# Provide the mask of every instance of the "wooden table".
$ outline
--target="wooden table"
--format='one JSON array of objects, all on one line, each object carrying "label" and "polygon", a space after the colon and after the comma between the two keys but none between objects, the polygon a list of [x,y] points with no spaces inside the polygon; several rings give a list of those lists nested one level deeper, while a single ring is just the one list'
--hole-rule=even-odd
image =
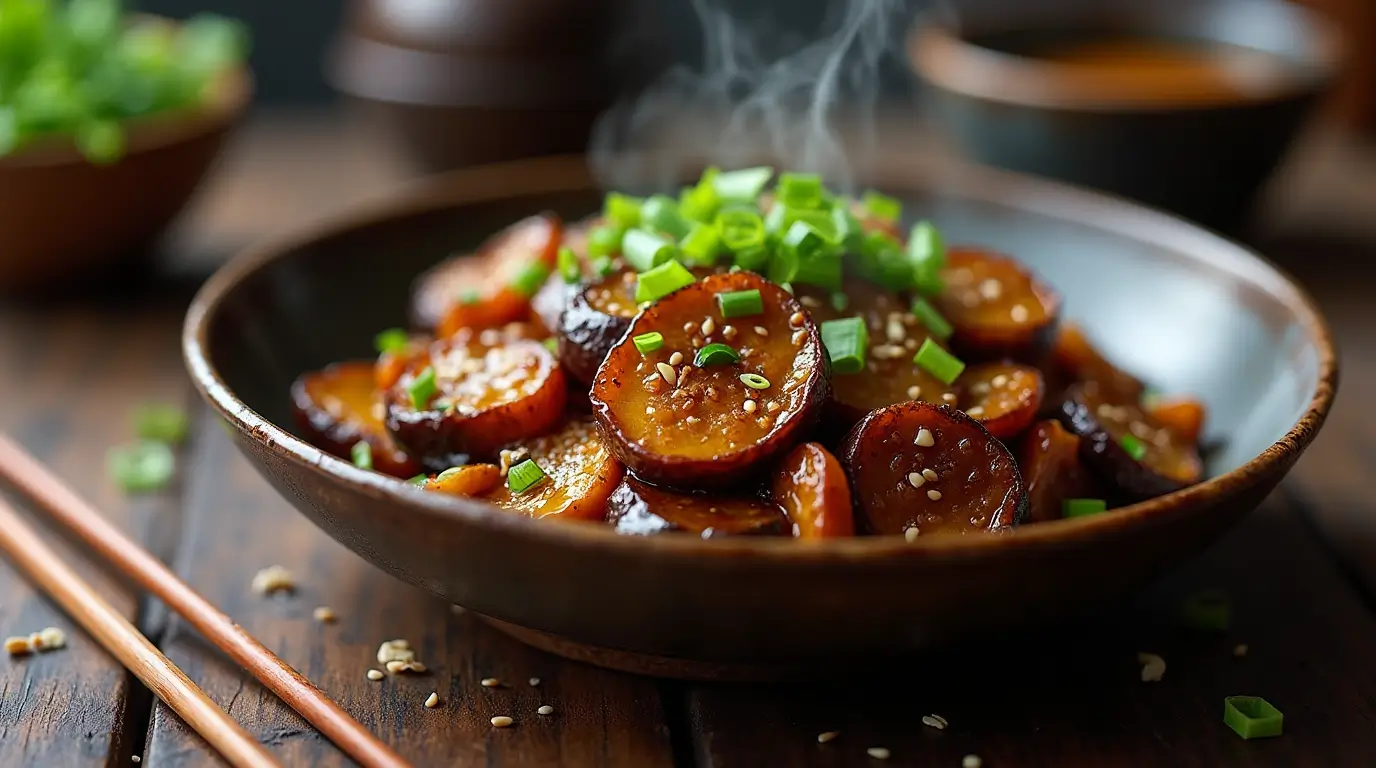
[{"label": "wooden table", "polygon": [[[529,650],[443,602],[386,576],[332,541],[287,506],[235,451],[193,395],[182,370],[177,343],[181,314],[195,284],[216,261],[242,242],[363,198],[382,195],[400,178],[395,164],[345,125],[277,118],[247,130],[158,270],[102,294],[0,305],[0,423],[223,609],[418,765],[719,766],[878,765],[866,748],[887,747],[893,765],[956,766],[973,753],[991,768],[1018,765],[1368,765],[1376,763],[1376,569],[1376,413],[1362,399],[1376,379],[1376,343],[1370,338],[1372,271],[1349,266],[1373,253],[1376,198],[1371,150],[1320,138],[1292,171],[1264,249],[1290,263],[1323,302],[1344,348],[1344,394],[1317,444],[1267,505],[1206,554],[1115,611],[1049,632],[1008,638],[1006,652],[991,657],[921,660],[891,677],[820,686],[702,685],[660,681],[601,671]],[[0,659],[0,765],[70,766],[142,762],[159,768],[215,762],[209,748],[49,603],[0,561],[0,635],[22,634],[52,625],[68,629],[68,648],[23,659]],[[184,623],[67,547],[86,575],[224,707],[290,766],[347,764],[339,751],[207,645]],[[148,399],[181,403],[199,414],[175,488],[147,497],[123,497],[105,478],[106,447],[130,438],[129,408]],[[1286,712],[1286,733],[1279,739],[1244,742],[1221,723],[1222,698],[1232,694],[1262,695]],[[1175,614],[1183,596],[1214,586],[1232,595],[1233,627],[1220,635],[1182,628]],[[367,679],[379,642],[407,638],[431,671],[423,675]],[[254,572],[275,563],[296,573],[297,592],[265,599],[248,590]],[[1161,653],[1169,667],[1160,683],[1141,683],[1136,654]],[[318,623],[311,614],[321,604],[335,609],[337,623]],[[920,724],[929,712],[950,720],[944,732]],[[498,731],[487,722],[494,715],[511,715],[516,726]],[[433,690],[444,702],[434,710],[421,704]],[[817,734],[835,730],[840,737],[818,745]]]}]

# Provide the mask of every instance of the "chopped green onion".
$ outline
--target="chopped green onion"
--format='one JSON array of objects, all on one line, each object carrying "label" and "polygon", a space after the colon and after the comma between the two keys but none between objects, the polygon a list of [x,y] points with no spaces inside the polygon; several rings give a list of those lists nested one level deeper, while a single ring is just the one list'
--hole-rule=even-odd
[{"label": "chopped green onion", "polygon": [[643,356],[664,347],[664,339],[661,333],[657,332],[649,332],[632,337],[632,340],[637,349]]},{"label": "chopped green onion", "polygon": [[402,328],[391,328],[380,332],[374,337],[374,347],[379,354],[394,353],[404,351],[410,342],[409,334]]},{"label": "chopped green onion", "polygon": [[868,213],[875,218],[890,223],[895,223],[901,218],[902,208],[901,202],[895,198],[883,194],[873,190],[867,190],[862,196],[862,204]]},{"label": "chopped green onion", "polygon": [[739,378],[741,382],[751,389],[760,390],[768,389],[771,386],[769,380],[760,375],[752,373],[741,374]]},{"label": "chopped green onion", "polygon": [[527,298],[532,296],[536,293],[549,277],[549,268],[536,260],[524,265],[511,282],[511,288],[519,294]]},{"label": "chopped green onion", "polygon": [[912,268],[903,253],[899,242],[887,233],[877,231],[866,233],[862,238],[857,256],[858,261],[857,272],[862,278],[891,290],[900,291],[911,287],[913,281]]},{"label": "chopped green onion", "polygon": [[1134,461],[1139,461],[1147,454],[1147,446],[1142,440],[1131,434],[1124,434],[1121,438],[1119,442],[1122,447]]},{"label": "chopped green onion", "polygon": [[724,318],[734,318],[758,315],[763,313],[763,301],[759,289],[749,289],[749,290],[719,293],[717,299],[721,313]]},{"label": "chopped green onion", "polygon": [[755,203],[775,171],[772,167],[754,167],[719,173],[712,178],[712,183],[718,196],[723,202],[744,203]]},{"label": "chopped green onion", "polygon": [[460,305],[470,305],[478,303],[481,299],[480,293],[475,289],[468,289],[460,293],[458,301]]},{"label": "chopped green onion", "polygon": [[865,367],[868,343],[868,330],[863,319],[858,317],[853,317],[826,321],[821,324],[822,341],[830,360],[833,374],[853,374],[861,372]]},{"label": "chopped green onion", "polygon": [[695,222],[689,232],[680,242],[679,246],[682,253],[694,264],[709,265],[715,263],[721,252],[721,231],[715,223],[707,223]]},{"label": "chopped green onion", "polygon": [[135,431],[138,437],[145,440],[151,440],[174,445],[184,441],[190,429],[190,419],[186,411],[179,407],[171,405],[150,403],[139,407],[134,414]]},{"label": "chopped green onion", "polygon": [[1101,513],[1107,510],[1106,502],[1102,499],[1082,498],[1080,499],[1067,499],[1063,501],[1062,507],[1063,517],[1068,518],[1087,516]]},{"label": "chopped green onion", "polygon": [[823,202],[825,192],[820,175],[815,174],[793,173],[782,173],[779,179],[776,190],[779,201],[788,207],[805,208],[818,208]]},{"label": "chopped green onion", "polygon": [[719,229],[722,244],[728,249],[737,253],[764,245],[765,239],[765,228],[763,220],[757,212],[740,210],[724,210],[718,214],[716,222]]},{"label": "chopped green onion", "polygon": [[353,445],[351,449],[351,456],[353,464],[358,468],[371,470],[373,467],[372,445],[365,440],[360,440]]},{"label": "chopped green onion", "polygon": [[691,223],[680,211],[677,201],[665,195],[660,194],[649,197],[642,205],[640,226],[644,229],[664,234],[675,240],[681,239],[688,233]]},{"label": "chopped green onion", "polygon": [[1248,739],[1281,736],[1283,731],[1283,713],[1264,699],[1259,697],[1245,696],[1230,696],[1225,698],[1224,723],[1243,739]]},{"label": "chopped green onion", "polygon": [[789,294],[793,295],[795,290],[791,282],[785,282],[779,284],[782,289]]},{"label": "chopped green onion", "polygon": [[432,366],[428,366],[416,376],[407,389],[413,409],[419,410],[425,408],[437,392],[436,373]]},{"label": "chopped green onion", "polygon": [[772,254],[769,259],[766,276],[771,282],[778,283],[792,282],[796,277],[799,265],[799,258],[795,250],[787,249],[779,249]]},{"label": "chopped green onion", "polygon": [[740,270],[748,270],[754,272],[763,272],[770,262],[770,252],[763,244],[752,248],[735,252],[734,267]]},{"label": "chopped green onion", "polygon": [[425,473],[414,476],[405,482],[415,486],[423,488],[428,483],[429,479]]},{"label": "chopped green onion", "polygon": [[466,468],[466,465],[456,465],[448,468],[439,473],[436,477],[437,481],[445,480],[456,475],[461,472]]},{"label": "chopped green onion", "polygon": [[638,275],[638,282],[635,297],[637,303],[657,300],[694,283],[696,279],[692,272],[677,261],[671,260]]},{"label": "chopped green onion", "polygon": [[547,477],[544,472],[532,459],[527,459],[510,467],[507,474],[507,486],[513,494],[522,494],[539,484]]},{"label": "chopped green onion", "polygon": [[781,240],[781,249],[794,251],[800,261],[811,257],[831,245],[817,230],[812,223],[798,219],[792,223]]},{"label": "chopped green onion", "polygon": [[675,243],[662,235],[636,229],[626,232],[622,241],[622,254],[627,263],[641,273],[673,259],[677,250]]},{"label": "chopped green onion", "polygon": [[1221,632],[1228,630],[1230,623],[1230,605],[1226,593],[1215,589],[1201,591],[1189,597],[1182,605],[1181,612],[1184,623],[1196,629]]},{"label": "chopped green onion", "polygon": [[828,246],[828,248],[801,259],[794,278],[795,282],[822,287],[834,291],[839,291],[843,281],[843,265],[840,252]]},{"label": "chopped green onion", "polygon": [[143,440],[137,442],[112,448],[107,455],[107,469],[110,475],[123,490],[130,492],[144,492],[155,491],[165,487],[173,479],[176,463],[174,454],[166,442],[150,440]]},{"label": "chopped green onion", "polygon": [[589,233],[586,247],[588,256],[593,259],[603,256],[612,256],[622,251],[624,237],[627,229],[619,226],[611,225],[603,225],[592,228]]},{"label": "chopped green onion", "polygon": [[939,231],[930,222],[922,221],[914,225],[910,232],[907,250],[907,256],[912,266],[913,282],[914,286],[919,292],[929,295],[935,295],[943,289],[940,273],[945,265],[945,250]]},{"label": "chopped green onion", "polygon": [[858,219],[847,206],[834,206],[831,212],[832,222],[837,234],[838,241],[846,246],[847,250],[856,251],[860,249],[865,233]]},{"label": "chopped green onion", "polygon": [[765,219],[765,230],[770,234],[786,233],[799,222],[807,224],[822,241],[830,245],[841,245],[842,235],[837,221],[830,212],[812,209],[789,207],[776,204]]},{"label": "chopped green onion", "polygon": [[842,312],[846,311],[849,305],[849,298],[847,294],[838,290],[830,295],[830,303],[834,310],[838,312]]},{"label": "chopped green onion", "polygon": [[721,198],[716,189],[714,182],[720,171],[713,167],[709,167],[695,186],[684,188],[680,195],[679,205],[681,213],[688,219],[698,222],[711,222],[716,215],[721,205]]},{"label": "chopped green onion", "polygon": [[941,340],[947,339],[953,334],[954,328],[943,315],[925,299],[919,298],[913,302],[912,312],[931,335]]},{"label": "chopped green onion", "polygon": [[600,277],[605,277],[611,274],[614,270],[614,266],[613,261],[610,256],[603,255],[595,258],[592,263],[592,270]]},{"label": "chopped green onion", "polygon": [[80,124],[76,129],[74,138],[77,146],[87,160],[96,165],[107,165],[115,162],[123,156],[125,147],[125,133],[120,124],[114,120],[104,119],[96,119]]},{"label": "chopped green onion", "polygon": [[558,354],[558,339],[552,337],[543,340],[543,344],[547,350],[553,354]]},{"label": "chopped green onion", "polygon": [[943,383],[950,386],[965,368],[965,363],[949,353],[929,337],[923,343],[914,357],[913,362],[931,374]]},{"label": "chopped green onion", "polygon": [[559,272],[565,283],[570,284],[578,283],[581,279],[581,266],[577,256],[572,249],[562,245],[557,252],[557,264]]},{"label": "chopped green onion", "polygon": [[695,356],[694,365],[700,368],[712,365],[734,364],[740,360],[739,354],[729,346],[719,343],[711,343],[699,349]]},{"label": "chopped green onion", "polygon": [[641,221],[641,209],[644,201],[638,198],[614,192],[610,192],[604,199],[603,214],[606,219],[622,229],[630,229],[639,225]]}]

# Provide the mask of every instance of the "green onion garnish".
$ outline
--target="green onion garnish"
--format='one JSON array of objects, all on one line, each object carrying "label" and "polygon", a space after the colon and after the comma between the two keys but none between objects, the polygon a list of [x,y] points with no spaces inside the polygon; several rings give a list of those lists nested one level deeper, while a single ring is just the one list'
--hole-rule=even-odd
[{"label": "green onion garnish", "polygon": [[677,201],[665,195],[657,194],[645,200],[641,207],[640,226],[645,229],[667,235],[676,241],[688,233],[691,223],[680,211]]},{"label": "green onion garnish", "polygon": [[822,322],[821,327],[822,340],[830,360],[833,374],[853,374],[861,372],[865,367],[868,343],[868,330],[863,319],[858,317],[853,317]]},{"label": "green onion garnish", "polygon": [[807,259],[831,245],[810,222],[799,220],[792,223],[781,240],[781,250],[790,250],[795,253],[799,260]]},{"label": "green onion garnish", "polygon": [[795,173],[782,173],[779,179],[776,190],[779,201],[788,207],[805,208],[809,209],[820,207],[824,199],[824,189],[820,175],[815,174]]},{"label": "green onion garnish", "polygon": [[531,459],[527,459],[510,467],[507,474],[507,486],[513,494],[521,494],[536,486],[546,478],[544,471]]},{"label": "green onion garnish", "polygon": [[558,350],[558,339],[552,337],[543,340],[543,344],[547,350],[553,354],[557,354]]},{"label": "green onion garnish", "polygon": [[897,222],[901,218],[902,206],[901,202],[895,198],[883,194],[873,190],[867,190],[862,197],[862,204],[868,213],[875,218],[891,223]]},{"label": "green onion garnish", "polygon": [[611,274],[614,270],[614,266],[613,261],[610,256],[603,255],[595,258],[591,265],[594,272],[600,277],[605,277]]},{"label": "green onion garnish", "polygon": [[1245,696],[1229,696],[1224,699],[1224,723],[1243,739],[1248,739],[1281,736],[1283,729],[1283,713],[1264,699],[1259,697]]},{"label": "green onion garnish", "polygon": [[716,222],[719,229],[722,244],[728,249],[736,253],[762,246],[765,241],[765,225],[758,212],[732,209],[723,211],[718,214]]},{"label": "green onion garnish", "polygon": [[725,203],[755,203],[775,171],[770,167],[755,167],[726,172],[718,173],[711,180],[719,198]]},{"label": "green onion garnish", "polygon": [[766,275],[767,279],[777,284],[793,282],[796,278],[799,265],[799,258],[795,250],[781,248],[772,253],[769,259]]},{"label": "green onion garnish", "polygon": [[729,346],[719,343],[711,343],[698,350],[695,356],[694,365],[700,368],[713,365],[733,364],[739,361],[739,354]]},{"label": "green onion garnish", "polygon": [[711,222],[716,215],[722,202],[715,186],[715,179],[720,173],[718,169],[709,167],[695,186],[684,188],[680,195],[679,204],[680,210],[684,217],[696,222]]},{"label": "green onion garnish", "polygon": [[176,464],[174,455],[167,443],[153,440],[143,440],[138,442],[111,448],[107,455],[107,469],[110,475],[121,488],[128,492],[146,492],[160,490],[173,479]]},{"label": "green onion garnish", "polygon": [[739,378],[741,382],[751,389],[761,390],[768,389],[770,385],[769,380],[760,375],[752,373],[741,374]]},{"label": "green onion garnish", "polygon": [[436,374],[433,366],[427,366],[414,379],[407,389],[413,408],[419,410],[425,408],[437,391]]},{"label": "green onion garnish", "polygon": [[135,412],[134,417],[135,432],[140,439],[157,441],[174,445],[184,441],[190,429],[190,419],[186,411],[179,407],[171,405],[150,403],[139,407]]},{"label": "green onion garnish", "polygon": [[733,266],[739,270],[746,270],[754,272],[763,272],[771,260],[770,253],[767,247],[762,244],[754,247],[736,252]]},{"label": "green onion garnish", "polygon": [[444,480],[456,475],[465,469],[467,465],[456,465],[448,468],[439,473],[436,477],[436,481]]},{"label": "green onion garnish", "polygon": [[581,267],[577,255],[568,246],[561,246],[558,251],[557,258],[558,271],[566,284],[574,284],[582,280]]},{"label": "green onion garnish", "polygon": [[549,269],[543,264],[537,261],[532,261],[524,266],[511,281],[511,288],[522,296],[529,297],[533,296],[545,282],[549,276]]},{"label": "green onion garnish", "polygon": [[638,351],[643,355],[658,350],[664,346],[664,339],[661,333],[657,332],[648,332],[633,337],[632,340]]},{"label": "green onion garnish", "polygon": [[644,201],[638,198],[614,192],[610,192],[604,199],[603,213],[606,219],[622,229],[629,229],[638,226],[641,220],[641,207]]},{"label": "green onion garnish", "polygon": [[809,257],[801,259],[794,278],[795,282],[823,287],[836,292],[841,288],[843,278],[843,266],[840,252],[833,247],[829,247],[816,253]]},{"label": "green onion garnish", "polygon": [[763,303],[761,293],[757,288],[748,290],[720,293],[717,298],[721,313],[724,318],[734,318],[758,315],[763,313]]},{"label": "green onion garnish", "polygon": [[925,299],[919,298],[913,302],[912,312],[931,335],[941,340],[947,339],[953,334],[954,328],[943,315]]},{"label": "green onion garnish", "polygon": [[929,337],[925,340],[914,357],[913,362],[947,385],[952,384],[966,367],[964,363],[941,347]]},{"label": "green onion garnish", "polygon": [[721,233],[719,227],[714,223],[695,222],[689,232],[679,243],[680,251],[694,264],[710,265],[716,261],[721,252]]},{"label": "green onion garnish", "polygon": [[842,312],[846,311],[849,305],[849,299],[847,294],[838,290],[830,295],[830,303],[834,310],[838,312]]},{"label": "green onion garnish", "polygon": [[402,328],[391,328],[380,332],[374,337],[374,348],[380,354],[402,352],[409,344],[409,334]]},{"label": "green onion garnish", "polygon": [[353,464],[358,468],[371,470],[373,467],[373,457],[371,444],[364,440],[360,440],[353,445],[351,449],[351,456]]},{"label": "green onion garnish", "polygon": [[1064,499],[1062,507],[1063,517],[1067,518],[1087,516],[1102,513],[1107,509],[1106,503],[1103,499],[1083,498],[1079,499]]},{"label": "green onion garnish", "polygon": [[588,256],[595,259],[602,256],[610,256],[620,253],[622,249],[622,242],[627,229],[623,227],[612,225],[603,225],[592,228],[588,234],[587,247]]},{"label": "green onion garnish", "polygon": [[794,294],[795,290],[793,286],[790,282],[779,283],[780,288],[781,288],[790,295]]},{"label": "green onion garnish", "polygon": [[922,221],[914,225],[910,232],[907,250],[908,259],[912,266],[913,284],[918,291],[927,295],[936,295],[944,288],[939,274],[945,265],[945,250],[939,231],[930,222]]},{"label": "green onion garnish", "polygon": [[908,262],[898,241],[887,233],[875,231],[867,233],[863,236],[858,253],[858,273],[865,279],[894,291],[900,291],[911,287],[913,280],[912,266]]},{"label": "green onion garnish", "polygon": [[695,282],[697,277],[679,262],[671,260],[638,275],[638,282],[635,297],[635,302],[655,301]]},{"label": "green onion garnish", "polygon": [[1201,591],[1191,596],[1181,605],[1181,617],[1184,623],[1196,629],[1220,632],[1228,630],[1230,623],[1230,605],[1226,593],[1215,589]]},{"label": "green onion garnish", "polygon": [[475,289],[468,289],[460,293],[458,300],[460,305],[470,305],[478,303],[481,299],[480,293]]},{"label": "green onion garnish", "polygon": [[427,475],[422,473],[414,476],[405,482],[415,486],[423,488],[427,483],[429,479]]},{"label": "green onion garnish", "polygon": [[622,241],[622,254],[627,263],[639,272],[645,272],[674,258],[677,250],[674,242],[662,235],[637,229],[626,232]]},{"label": "green onion garnish", "polygon": [[1145,443],[1134,435],[1130,434],[1124,434],[1121,438],[1119,442],[1122,447],[1134,461],[1139,461],[1146,455],[1147,447]]}]

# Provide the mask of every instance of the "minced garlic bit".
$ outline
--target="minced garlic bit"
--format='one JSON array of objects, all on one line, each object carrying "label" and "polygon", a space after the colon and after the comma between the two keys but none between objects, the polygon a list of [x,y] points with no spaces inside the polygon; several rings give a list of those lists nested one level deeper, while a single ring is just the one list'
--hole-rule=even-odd
[{"label": "minced garlic bit", "polygon": [[552,715],[554,712],[554,708],[549,705],[541,705],[537,710],[538,715]]},{"label": "minced garlic bit", "polygon": [[34,650],[30,643],[29,637],[12,636],[6,638],[4,642],[5,650],[12,656],[26,655],[30,653]]},{"label": "minced garlic bit", "polygon": [[1144,682],[1157,682],[1161,680],[1166,670],[1166,663],[1162,657],[1156,654],[1148,653],[1138,653],[1137,658],[1139,663],[1143,665],[1141,672],[1141,680]]},{"label": "minced garlic bit", "polygon": [[366,675],[367,679],[374,681],[382,680],[385,676],[382,671],[375,669],[368,669]]},{"label": "minced garlic bit", "polygon": [[511,726],[514,722],[512,718],[508,716],[494,716],[490,721],[493,726],[499,728],[505,728]]},{"label": "minced garlic bit", "polygon": [[427,671],[425,665],[418,661],[408,661],[395,660],[386,662],[385,667],[388,672],[392,674],[399,674],[407,672],[411,672],[421,674]]},{"label": "minced garlic bit", "polygon": [[889,749],[881,747],[871,747],[866,750],[869,757],[879,760],[887,760],[891,757],[891,752]]},{"label": "minced garlic bit", "polygon": [[928,429],[924,427],[919,429],[914,441],[915,445],[922,447],[932,447],[934,444],[934,438],[932,432]]},{"label": "minced garlic bit", "polygon": [[1246,644],[1239,644],[1234,647],[1233,652],[1233,656],[1240,658],[1245,657],[1248,653],[1250,647]]},{"label": "minced garlic bit", "polygon": [[440,704],[440,699],[437,692],[432,692],[426,699],[424,702],[424,706],[428,708],[437,708]]},{"label": "minced garlic bit", "polygon": [[962,760],[962,768],[981,768],[982,764],[982,760],[977,754],[967,754]]},{"label": "minced garlic bit", "polygon": [[541,683],[541,679],[537,677],[532,677],[528,679],[528,684],[532,687],[538,687]]},{"label": "minced garlic bit", "polygon": [[481,685],[488,688],[499,687],[501,684],[500,680],[496,678],[486,678],[481,681]]},{"label": "minced garlic bit", "polygon": [[415,659],[415,652],[410,648],[408,640],[403,639],[396,639],[383,642],[376,653],[377,662],[385,664],[392,661],[411,661]]},{"label": "minced garlic bit", "polygon": [[943,730],[948,727],[949,723],[944,717],[934,714],[929,715],[924,715],[921,720],[923,724],[939,730]]},{"label": "minced garlic bit", "polygon": [[817,743],[828,743],[836,738],[840,735],[840,731],[829,731],[818,734],[817,739]]},{"label": "minced garlic bit", "polygon": [[337,621],[337,615],[333,609],[328,606],[317,606],[313,612],[313,616],[316,621],[323,623],[333,623]]},{"label": "minced garlic bit", "polygon": [[253,578],[251,584],[252,591],[257,594],[266,595],[278,592],[290,592],[295,590],[295,582],[293,574],[281,565],[272,565],[257,572]]}]

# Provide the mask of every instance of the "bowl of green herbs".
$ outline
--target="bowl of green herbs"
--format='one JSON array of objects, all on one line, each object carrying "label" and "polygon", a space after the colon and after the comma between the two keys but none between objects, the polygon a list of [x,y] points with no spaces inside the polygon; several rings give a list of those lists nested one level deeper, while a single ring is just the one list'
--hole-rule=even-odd
[{"label": "bowl of green herbs", "polygon": [[144,255],[191,198],[219,152],[228,131],[246,110],[253,86],[245,64],[249,35],[239,22],[207,14],[182,21],[126,12],[119,0],[0,0],[0,290],[11,291],[63,283],[122,267],[131,258]]}]

